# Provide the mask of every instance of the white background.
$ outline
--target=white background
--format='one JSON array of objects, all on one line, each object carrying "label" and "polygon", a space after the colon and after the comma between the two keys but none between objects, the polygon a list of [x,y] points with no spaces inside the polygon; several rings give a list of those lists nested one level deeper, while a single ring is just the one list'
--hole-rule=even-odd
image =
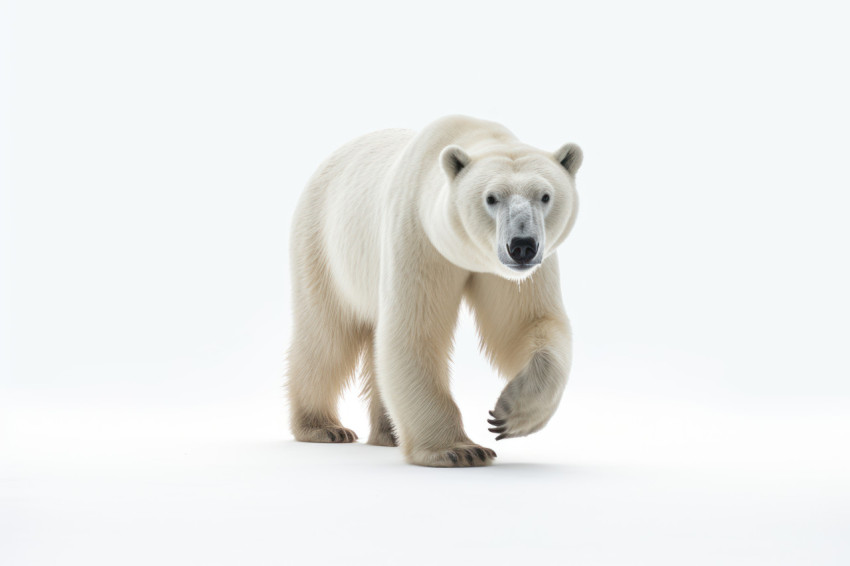
[{"label": "white background", "polygon": [[[847,14],[840,2],[420,3],[168,2],[13,2],[0,9],[0,562],[4,564],[499,564],[847,564],[850,560],[850,409],[848,228],[850,131]],[[297,444],[289,436],[282,385],[289,321],[288,229],[295,200],[313,170],[332,150],[357,135],[387,127],[418,128],[449,112],[501,121],[527,143],[552,150],[572,140],[586,151],[578,182],[582,205],[575,231],[560,250],[563,292],[575,332],[575,362],[565,401],[547,429],[532,437],[494,443],[485,421],[502,385],[480,356],[467,315],[458,327],[453,384],[470,436],[499,452],[496,466],[471,470],[435,470],[405,466],[397,448]],[[366,438],[368,424],[355,387],[341,407],[345,422]]]}]

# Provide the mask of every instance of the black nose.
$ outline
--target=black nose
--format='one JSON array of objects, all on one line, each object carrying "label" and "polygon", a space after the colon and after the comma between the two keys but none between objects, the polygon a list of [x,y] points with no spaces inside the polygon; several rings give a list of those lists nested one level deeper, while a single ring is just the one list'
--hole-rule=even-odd
[{"label": "black nose", "polygon": [[507,247],[510,257],[519,264],[524,264],[529,262],[537,254],[538,248],[538,244],[534,238],[522,237],[514,237]]}]

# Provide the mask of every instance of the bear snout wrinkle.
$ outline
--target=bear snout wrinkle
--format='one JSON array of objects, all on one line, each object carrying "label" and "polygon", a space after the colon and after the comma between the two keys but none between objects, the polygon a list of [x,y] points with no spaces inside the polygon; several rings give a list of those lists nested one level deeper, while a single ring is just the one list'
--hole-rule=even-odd
[{"label": "bear snout wrinkle", "polygon": [[526,237],[516,237],[511,240],[507,247],[510,257],[519,264],[527,264],[535,257],[539,248],[539,244],[535,239]]}]

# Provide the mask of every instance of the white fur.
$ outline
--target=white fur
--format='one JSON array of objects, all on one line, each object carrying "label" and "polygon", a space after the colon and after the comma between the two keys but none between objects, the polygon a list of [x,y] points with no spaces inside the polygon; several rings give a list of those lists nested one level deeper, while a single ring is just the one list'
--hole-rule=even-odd
[{"label": "white fur", "polygon": [[[400,442],[409,463],[437,466],[488,464],[496,454],[471,442],[463,430],[459,412],[449,392],[448,359],[459,306],[464,297],[474,310],[485,353],[509,382],[494,409],[495,428],[505,436],[522,436],[539,430],[550,419],[562,395],[570,367],[570,332],[560,295],[556,249],[571,230],[578,206],[573,180],[582,158],[581,149],[570,143],[552,154],[524,145],[499,124],[461,116],[449,116],[433,123],[417,134],[404,130],[378,131],[348,143],[321,165],[301,197],[294,218],[291,243],[294,319],[288,383],[295,437],[307,441],[350,441],[357,437],[339,423],[336,408],[338,396],[363,352],[366,390],[372,408],[372,443],[390,445]],[[505,248],[513,237],[529,237],[539,242],[537,254],[527,265],[517,266]]]}]

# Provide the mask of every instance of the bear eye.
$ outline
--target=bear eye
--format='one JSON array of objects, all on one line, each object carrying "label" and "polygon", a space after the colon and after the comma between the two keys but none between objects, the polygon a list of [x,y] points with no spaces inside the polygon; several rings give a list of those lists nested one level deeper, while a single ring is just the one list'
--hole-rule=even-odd
[{"label": "bear eye", "polygon": [[550,195],[548,194],[544,194],[541,199],[543,203],[548,203],[550,199]]},{"label": "bear eye", "polygon": [[492,195],[488,195],[486,199],[487,204],[490,205],[494,205],[497,203],[497,199]]}]

